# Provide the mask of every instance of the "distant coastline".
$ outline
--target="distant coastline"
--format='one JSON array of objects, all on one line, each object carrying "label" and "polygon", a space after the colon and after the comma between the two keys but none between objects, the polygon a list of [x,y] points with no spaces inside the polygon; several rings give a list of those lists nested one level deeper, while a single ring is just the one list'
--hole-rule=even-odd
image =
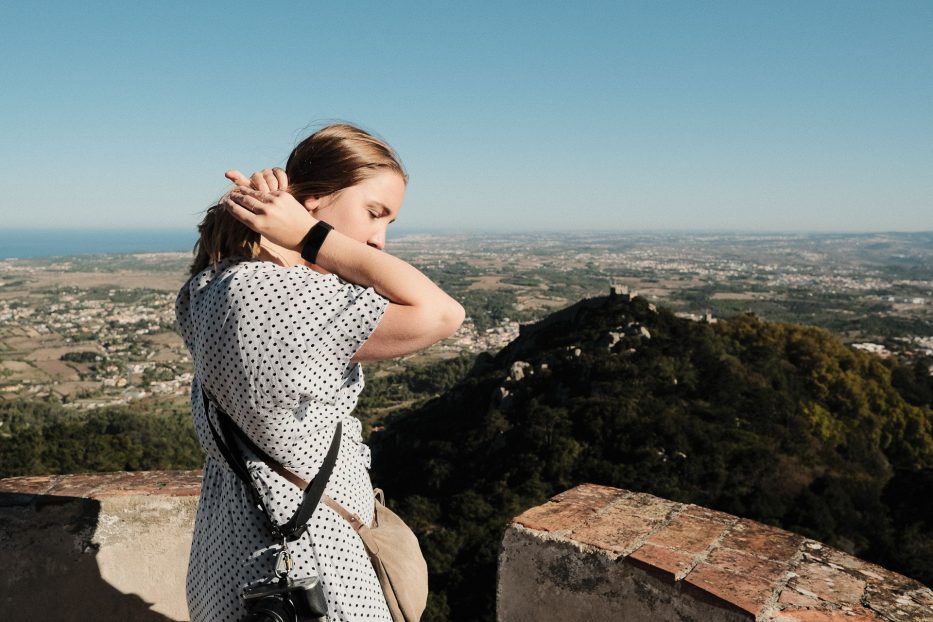
[{"label": "distant coastline", "polygon": [[102,230],[26,229],[0,230],[0,259],[51,257],[59,257],[106,253],[129,253],[191,251],[196,239],[196,232],[192,229]]},{"label": "distant coastline", "polygon": [[[168,252],[191,252],[197,238],[197,230],[193,227],[182,229],[40,229],[36,228],[0,229],[0,260],[11,259],[31,259],[47,257],[69,257],[81,255]],[[418,230],[397,230],[390,238]]]},{"label": "distant coastline", "polygon": [[[196,229],[192,227],[184,229],[0,229],[0,260],[13,259],[33,259],[47,257],[69,257],[83,255],[170,252],[191,252],[197,238]],[[409,236],[443,237],[452,236],[460,238],[478,236],[486,241],[529,238],[556,238],[570,243],[578,237],[592,242],[593,237],[605,239],[694,238],[708,242],[718,237],[754,242],[763,238],[776,238],[851,239],[855,240],[882,237],[933,240],[933,231],[889,232],[763,231],[717,230],[655,230],[640,229],[612,231],[565,230],[561,232],[542,230],[510,231],[506,230],[483,232],[479,231],[418,228],[399,228],[389,232],[389,239],[400,241]]]}]

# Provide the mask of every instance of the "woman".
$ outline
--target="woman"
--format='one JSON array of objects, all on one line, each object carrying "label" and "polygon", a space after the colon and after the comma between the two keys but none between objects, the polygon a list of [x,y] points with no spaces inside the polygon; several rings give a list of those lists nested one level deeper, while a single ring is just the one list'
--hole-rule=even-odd
[{"label": "woman", "polygon": [[[391,147],[354,126],[339,124],[320,129],[293,149],[285,170],[266,170],[247,178],[235,170],[226,174],[239,187],[209,211],[201,225],[192,275],[178,295],[175,315],[196,367],[191,400],[195,426],[207,457],[188,570],[187,592],[191,621],[238,620],[246,613],[239,598],[244,586],[270,577],[282,543],[273,541],[262,512],[252,504],[249,491],[227,466],[213,439],[207,416],[217,425],[217,408],[202,406],[202,387],[250,439],[276,461],[306,481],[314,479],[340,420],[343,431],[338,457],[324,493],[371,525],[373,509],[369,448],[361,440],[361,423],[350,414],[364,385],[359,361],[393,358],[419,350],[453,334],[463,321],[464,309],[412,265],[383,252],[387,226],[398,216],[408,179]],[[293,579],[319,575],[326,594],[329,620],[391,620],[382,591],[360,538],[348,523],[329,507],[319,503],[302,538],[288,546],[294,561]],[[246,447],[240,447],[264,503],[279,525],[291,518],[303,497],[300,490],[273,471]],[[303,241],[320,220],[332,226],[310,262],[302,258]],[[317,227],[315,244],[325,227]]]}]

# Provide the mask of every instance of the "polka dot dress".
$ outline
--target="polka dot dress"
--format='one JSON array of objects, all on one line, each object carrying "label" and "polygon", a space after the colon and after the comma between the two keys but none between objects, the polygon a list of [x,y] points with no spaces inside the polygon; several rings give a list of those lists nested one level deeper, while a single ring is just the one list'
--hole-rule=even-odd
[{"label": "polka dot dress", "polygon": [[[360,365],[349,361],[377,326],[389,302],[374,291],[298,265],[287,269],[269,262],[227,260],[192,277],[181,290],[176,301],[176,319],[196,367],[191,400],[195,429],[206,455],[202,490],[197,512],[187,578],[187,598],[191,622],[239,621],[245,613],[239,596],[244,585],[270,577],[281,543],[271,539],[264,514],[251,503],[248,489],[231,471],[213,441],[207,416],[217,425],[215,407],[204,413],[200,382],[247,435],[270,456],[307,481],[313,479],[325,457],[338,421],[344,422],[339,455],[324,492],[371,525],[374,512],[368,447],[362,443],[360,422],[350,414],[365,383]],[[320,576],[326,594],[329,621],[392,620],[384,596],[361,540],[347,521],[322,503],[318,505],[302,538],[288,545],[295,562],[291,577]],[[299,489],[279,476],[245,447],[238,445],[256,486],[277,523],[282,524],[293,516],[303,496]]]}]

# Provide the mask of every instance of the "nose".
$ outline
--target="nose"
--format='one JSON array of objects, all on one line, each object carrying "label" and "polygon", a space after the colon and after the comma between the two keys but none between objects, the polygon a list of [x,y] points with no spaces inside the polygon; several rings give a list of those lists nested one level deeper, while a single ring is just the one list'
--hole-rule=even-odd
[{"label": "nose", "polygon": [[385,231],[381,229],[371,236],[367,242],[367,244],[379,250],[384,250],[385,244]]}]

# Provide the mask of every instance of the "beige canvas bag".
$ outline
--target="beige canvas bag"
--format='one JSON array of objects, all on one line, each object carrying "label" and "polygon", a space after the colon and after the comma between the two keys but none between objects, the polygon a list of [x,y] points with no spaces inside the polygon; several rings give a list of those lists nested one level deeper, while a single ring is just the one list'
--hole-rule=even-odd
[{"label": "beige canvas bag", "polygon": [[[383,490],[376,488],[374,492],[374,519],[371,527],[366,525],[360,517],[350,512],[327,495],[322,495],[321,501],[349,522],[359,535],[368,553],[383,591],[394,622],[418,622],[425,610],[428,593],[428,571],[417,537],[401,518],[385,506]],[[264,461],[274,471],[304,491],[308,483],[267,456],[263,456]]]},{"label": "beige canvas bag", "polygon": [[417,622],[425,610],[428,593],[428,570],[416,536],[400,517],[385,506],[383,490],[376,488],[374,492],[374,519],[371,527],[365,525],[359,517],[352,514],[325,494],[321,500],[350,522],[360,536],[369,555],[385,595],[394,622]]}]

